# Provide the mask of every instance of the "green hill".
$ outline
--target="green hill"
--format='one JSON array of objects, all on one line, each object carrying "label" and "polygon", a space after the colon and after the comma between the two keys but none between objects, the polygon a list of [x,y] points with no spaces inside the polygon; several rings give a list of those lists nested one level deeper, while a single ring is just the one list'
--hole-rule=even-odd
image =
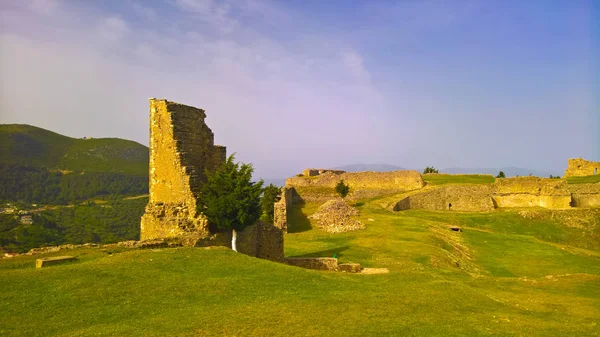
[{"label": "green hill", "polygon": [[117,138],[77,139],[61,135],[57,133],[33,126],[20,124],[6,124],[0,126],[0,164],[14,164],[72,171],[99,172],[114,172],[147,176],[149,155],[147,147],[136,142]]},{"label": "green hill", "polygon": [[62,204],[84,200],[102,195],[134,195],[148,193],[148,169],[149,155],[148,148],[136,142],[115,138],[85,139],[77,139],[65,136],[34,126],[18,124],[0,125],[0,200],[12,202],[39,203],[55,203]]},{"label": "green hill", "polygon": [[[580,210],[558,211],[540,209],[510,210],[485,213],[469,213],[414,210],[395,213],[385,210],[386,198],[376,198],[356,203],[367,229],[343,233],[328,233],[312,228],[310,216],[317,208],[317,204],[294,205],[298,212],[289,221],[290,232],[285,237],[285,256],[338,256],[341,262],[356,262],[365,267],[389,268],[388,274],[367,275],[308,270],[241,255],[225,248],[185,248],[134,250],[116,249],[78,249],[52,253],[44,256],[63,255],[78,256],[74,263],[35,270],[35,259],[41,256],[22,256],[0,260],[0,303],[6,303],[0,318],[0,335],[9,336],[404,336],[598,336],[600,332],[600,210]],[[449,225],[460,225],[462,232],[450,231]]]}]

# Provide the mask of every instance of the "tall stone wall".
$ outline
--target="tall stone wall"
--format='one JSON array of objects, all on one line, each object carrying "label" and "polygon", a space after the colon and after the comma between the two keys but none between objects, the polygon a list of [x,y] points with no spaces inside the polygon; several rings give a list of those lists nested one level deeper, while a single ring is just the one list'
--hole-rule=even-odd
[{"label": "tall stone wall", "polygon": [[340,180],[344,180],[345,183],[349,185],[351,194],[355,194],[361,197],[367,197],[404,191],[416,190],[422,188],[425,184],[419,172],[415,171],[404,170],[389,172],[350,172],[308,169],[303,171],[306,173],[286,180],[286,187],[298,187],[298,191],[305,187],[317,187],[322,189],[322,192],[327,192],[327,189],[332,190]]},{"label": "tall stone wall", "polygon": [[594,162],[585,160],[581,158],[577,158],[573,159],[568,159],[568,166],[565,172],[565,177],[574,176],[587,176],[591,175],[600,174],[600,162]]},{"label": "tall stone wall", "polygon": [[494,209],[494,204],[491,195],[491,188],[487,185],[451,185],[444,186],[430,190],[416,193],[406,197],[398,202],[392,210],[399,211],[410,209],[445,210],[460,211],[473,211],[477,212],[490,211]]},{"label": "tall stone wall", "polygon": [[537,206],[541,207],[558,209],[563,208],[569,208],[571,203],[571,194],[568,189],[566,180],[560,179],[555,179],[532,177],[517,177],[498,179],[492,185],[492,197],[497,207],[532,207]]},{"label": "tall stone wall", "polygon": [[288,187],[284,187],[282,190],[281,199],[275,203],[274,208],[274,226],[281,229],[283,232],[287,232],[287,225],[288,221],[287,216],[288,208],[291,207],[294,202],[294,198],[296,193],[294,188]]},{"label": "tall stone wall", "polygon": [[214,170],[225,161],[226,153],[225,147],[214,145],[214,135],[205,122],[206,115],[204,110],[160,99],[150,99],[150,193],[149,202],[141,222],[141,240],[192,235],[200,237],[208,235],[208,225],[204,216],[197,212],[196,206],[201,185],[205,180],[204,170]]},{"label": "tall stone wall", "polygon": [[572,197],[572,207],[600,207],[600,183],[589,183],[587,184],[569,184],[568,188],[571,193]]}]

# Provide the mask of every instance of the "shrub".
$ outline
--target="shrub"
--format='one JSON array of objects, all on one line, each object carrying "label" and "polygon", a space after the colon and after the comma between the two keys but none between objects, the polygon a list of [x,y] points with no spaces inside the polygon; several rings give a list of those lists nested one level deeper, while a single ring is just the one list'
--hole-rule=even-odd
[{"label": "shrub", "polygon": [[428,166],[424,169],[423,173],[425,174],[430,173],[439,173],[439,171],[435,168],[432,166]]},{"label": "shrub", "polygon": [[497,174],[496,178],[504,178],[506,177],[504,172],[502,171],[500,171],[498,175]]},{"label": "shrub", "polygon": [[343,198],[345,198],[348,194],[350,190],[349,186],[346,184],[345,184],[343,179],[337,183],[337,184],[335,188],[336,192]]}]

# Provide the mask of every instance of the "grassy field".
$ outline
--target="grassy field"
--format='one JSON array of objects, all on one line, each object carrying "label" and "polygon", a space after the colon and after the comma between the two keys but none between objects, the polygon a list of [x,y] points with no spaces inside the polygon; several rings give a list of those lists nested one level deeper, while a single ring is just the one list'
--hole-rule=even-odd
[{"label": "grassy field", "polygon": [[570,184],[592,183],[600,183],[600,174],[595,174],[597,175],[583,176],[566,177],[567,182]]},{"label": "grassy field", "polygon": [[[0,303],[4,304],[0,321],[0,336],[162,336],[166,335],[351,336],[600,336],[600,220],[598,210],[562,216],[543,210],[482,213],[447,213],[416,210],[394,213],[381,209],[381,198],[356,203],[368,228],[361,231],[331,234],[313,229],[307,216],[315,212],[319,205],[310,203],[292,209],[285,245],[286,256],[338,256],[341,262],[358,262],[364,266],[389,268],[390,274],[362,275],[307,270],[240,255],[225,249],[199,249],[189,248],[122,251],[78,250],[71,253],[79,257],[78,262],[39,270],[34,269],[35,256],[0,260]],[[460,225],[463,232],[452,232],[447,225]]]},{"label": "grassy field", "polygon": [[423,180],[429,184],[433,185],[452,184],[490,184],[494,182],[494,177],[491,175],[467,174],[423,174]]}]

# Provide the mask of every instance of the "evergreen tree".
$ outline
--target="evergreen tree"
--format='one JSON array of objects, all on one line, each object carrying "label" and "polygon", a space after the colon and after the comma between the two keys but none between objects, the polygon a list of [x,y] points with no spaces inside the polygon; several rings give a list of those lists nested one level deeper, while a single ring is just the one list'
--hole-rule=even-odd
[{"label": "evergreen tree", "polygon": [[430,173],[439,173],[439,171],[435,168],[432,166],[428,166],[424,169],[423,173],[425,174]]},{"label": "evergreen tree", "polygon": [[209,222],[221,230],[230,230],[232,234],[232,250],[237,251],[236,243],[237,231],[243,231],[246,227],[255,223],[259,218],[261,214],[260,196],[262,191],[262,179],[257,184],[251,181],[253,170],[252,164],[234,163],[234,155],[231,155],[223,165],[213,172],[205,171],[207,182],[202,186],[198,210],[206,215]]},{"label": "evergreen tree", "polygon": [[342,178],[337,184],[335,188],[336,192],[343,198],[345,198],[348,194],[350,189],[348,185],[344,183],[344,181]]}]

